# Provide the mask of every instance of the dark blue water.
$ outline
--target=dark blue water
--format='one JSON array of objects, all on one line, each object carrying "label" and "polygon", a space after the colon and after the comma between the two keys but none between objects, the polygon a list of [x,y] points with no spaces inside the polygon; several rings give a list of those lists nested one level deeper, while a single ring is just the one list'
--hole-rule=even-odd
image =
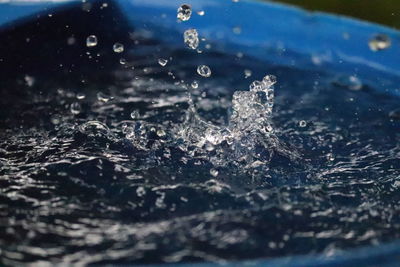
[{"label": "dark blue water", "polygon": [[[400,237],[400,194],[399,99],[361,82],[356,89],[346,83],[348,77],[322,70],[316,71],[285,67],[251,58],[208,51],[198,54],[183,48],[171,48],[120,26],[118,21],[106,26],[99,20],[82,30],[67,11],[52,19],[46,18],[36,25],[28,24],[1,32],[3,40],[13,40],[14,44],[2,44],[0,119],[0,260],[4,264],[60,262],[80,264],[111,263],[144,263],[217,261],[275,257],[323,252],[329,255],[341,250],[391,241]],[[174,129],[183,124],[188,108],[187,87],[196,79],[200,87],[191,90],[200,116],[217,125],[227,124],[233,91],[246,90],[253,80],[262,78],[265,74],[275,74],[278,79],[275,89],[276,98],[271,120],[275,132],[269,149],[260,151],[261,157],[268,154],[267,170],[261,173],[242,167],[239,160],[233,164],[226,162],[217,168],[218,175],[209,172],[215,167],[204,154],[193,153],[176,135]],[[91,49],[85,47],[86,37],[96,31],[97,27],[108,34],[99,35],[99,45]],[[195,74],[199,64],[211,66],[213,73],[207,80]],[[125,52],[119,55],[112,51],[113,42],[124,42]],[[71,25],[70,29],[62,32],[54,28],[54,23]],[[158,64],[158,58],[170,59],[165,68]],[[252,76],[245,79],[244,69],[252,69]],[[67,44],[68,37],[76,38],[75,44]],[[33,43],[21,44],[29,36]],[[127,64],[119,64],[122,57]]]}]

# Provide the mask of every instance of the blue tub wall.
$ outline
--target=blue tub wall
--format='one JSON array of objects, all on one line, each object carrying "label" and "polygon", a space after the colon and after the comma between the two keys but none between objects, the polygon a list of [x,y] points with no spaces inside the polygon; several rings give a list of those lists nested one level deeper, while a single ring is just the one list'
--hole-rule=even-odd
[{"label": "blue tub wall", "polygon": [[[234,54],[240,52],[261,60],[267,60],[274,64],[313,69],[328,69],[334,72],[349,75],[355,75],[367,84],[387,90],[392,93],[399,95],[398,85],[400,81],[400,37],[398,31],[378,25],[338,16],[321,13],[312,13],[296,8],[285,5],[247,0],[242,0],[236,3],[229,0],[224,1],[216,0],[116,0],[133,26],[150,32],[158,38],[168,43],[183,47],[183,31],[189,28],[197,29],[201,37],[205,37],[209,43],[213,43],[213,49]],[[375,52],[369,49],[368,42],[377,33],[382,33],[390,36],[393,45],[388,49]],[[190,20],[185,22],[177,22],[176,15],[177,9],[183,2],[191,5],[194,12]],[[236,34],[231,30],[235,27],[241,27],[241,34]],[[205,11],[205,16],[199,16],[196,12],[201,10]]]},{"label": "blue tub wall", "polygon": [[[400,67],[398,63],[400,59],[400,36],[398,31],[375,24],[318,12],[311,13],[298,8],[280,4],[260,2],[255,0],[241,0],[237,2],[225,0],[114,0],[134,28],[148,31],[155,37],[171,45],[184,47],[182,33],[189,28],[196,28],[201,36],[206,38],[208,43],[212,44],[214,50],[235,54],[241,51],[248,56],[267,61],[271,64],[311,69],[326,70],[345,75],[355,75],[366,84],[393,94],[400,95]],[[0,28],[16,22],[26,21],[37,15],[47,15],[54,12],[58,8],[65,8],[71,4],[82,4],[82,0],[11,0],[5,3],[0,3]],[[374,52],[369,49],[368,41],[379,32],[390,36],[392,44],[388,49]],[[187,3],[191,5],[194,11],[189,21],[178,23],[176,17],[177,8],[183,3]],[[241,34],[236,34],[231,30],[235,27],[241,27]],[[196,12],[201,10],[205,11],[205,16],[199,16]]]}]

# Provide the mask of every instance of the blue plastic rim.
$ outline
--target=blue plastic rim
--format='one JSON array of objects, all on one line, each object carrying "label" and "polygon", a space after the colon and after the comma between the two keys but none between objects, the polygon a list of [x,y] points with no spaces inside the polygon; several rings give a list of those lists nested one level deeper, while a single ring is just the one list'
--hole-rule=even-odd
[{"label": "blue plastic rim", "polygon": [[[114,0],[133,28],[143,30],[163,42],[172,46],[182,46],[182,32],[189,28],[196,28],[202,36],[212,43],[214,49],[227,53],[241,52],[247,55],[279,65],[315,69],[324,69],[349,75],[355,75],[365,83],[383,90],[387,93],[400,96],[400,71],[400,36],[399,31],[375,24],[323,13],[311,13],[298,8],[280,4],[250,0],[241,0],[237,2],[217,0],[185,0],[184,2],[191,5],[194,11],[205,11],[205,16],[199,16],[194,12],[191,19],[184,23],[176,23],[176,10],[183,2],[176,0]],[[319,254],[238,262],[230,262],[228,266],[241,266],[245,263],[256,266],[400,266],[400,240],[391,243],[339,252],[333,255]],[[82,4],[82,0],[11,0],[6,3],[0,3],[0,29],[12,27],[18,23],[33,21],[38,16],[54,13],[71,5]],[[378,34],[384,34],[390,37],[392,45],[387,49],[380,51],[372,51],[368,45],[369,40]],[[241,35],[231,31],[235,27],[241,27]],[[201,263],[196,266],[215,266],[215,263]],[[192,266],[192,264],[180,264],[180,266]]]}]

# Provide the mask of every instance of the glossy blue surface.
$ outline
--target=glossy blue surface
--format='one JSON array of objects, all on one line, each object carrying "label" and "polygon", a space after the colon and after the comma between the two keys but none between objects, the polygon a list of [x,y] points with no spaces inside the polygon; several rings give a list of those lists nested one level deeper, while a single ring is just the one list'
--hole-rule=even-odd
[{"label": "glossy blue surface", "polygon": [[[159,38],[172,44],[182,44],[182,31],[190,27],[196,28],[201,36],[214,43],[213,47],[225,52],[231,52],[235,53],[239,51],[262,60],[269,60],[281,65],[298,66],[311,69],[328,68],[340,73],[353,74],[372,85],[376,84],[383,85],[393,93],[400,94],[397,90],[399,80],[400,68],[398,61],[400,57],[400,50],[395,48],[400,45],[399,33],[395,30],[374,24],[322,13],[312,13],[296,8],[284,5],[245,0],[236,3],[231,1],[193,0],[185,1],[193,7],[194,13],[189,21],[181,23],[176,23],[176,7],[180,5],[181,1],[173,0],[169,1],[157,0],[152,1],[142,0],[119,0],[117,1],[134,27],[147,29]],[[390,36],[392,43],[391,47],[383,51],[375,52],[371,50],[368,45],[369,40],[379,32]],[[239,26],[242,34],[235,34],[232,29]],[[198,16],[195,11],[205,10],[205,16]],[[313,62],[312,57],[317,57],[321,60],[317,65]]]},{"label": "glossy blue surface", "polygon": [[[398,31],[370,23],[319,13],[311,13],[295,8],[282,5],[242,0],[238,3],[216,0],[190,0],[184,1],[193,6],[194,11],[204,10],[206,15],[200,16],[194,13],[190,22],[176,23],[176,9],[182,2],[174,0],[116,0],[133,27],[146,30],[156,38],[173,45],[182,45],[182,32],[189,27],[195,28],[220,51],[235,53],[242,52],[247,55],[275,62],[280,65],[299,66],[310,69],[327,68],[340,73],[354,74],[372,85],[379,84],[391,93],[399,95],[398,86],[400,79],[399,51],[400,39]],[[395,242],[377,247],[363,248],[341,253],[334,256],[318,255],[302,256],[269,260],[252,261],[248,263],[260,266],[398,266],[400,261],[400,243]],[[43,3],[17,4],[0,4],[0,26],[9,27],[12,23],[27,20],[38,14],[46,14],[74,1],[59,3],[44,1]],[[392,46],[384,51],[374,52],[368,48],[368,40],[377,33],[387,34],[392,39]],[[241,34],[236,34],[231,30],[235,27],[241,27]],[[322,59],[317,64],[311,58],[316,57]],[[238,266],[244,263],[230,263],[230,266]],[[216,266],[204,263],[196,266]]]}]

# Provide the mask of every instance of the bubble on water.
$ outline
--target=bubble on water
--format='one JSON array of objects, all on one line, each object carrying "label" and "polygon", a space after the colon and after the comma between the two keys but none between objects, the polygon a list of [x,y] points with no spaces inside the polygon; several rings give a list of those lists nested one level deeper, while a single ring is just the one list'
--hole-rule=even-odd
[{"label": "bubble on water", "polygon": [[184,41],[187,46],[192,49],[197,49],[197,48],[199,44],[199,40],[198,33],[196,29],[189,29],[184,32]]},{"label": "bubble on water", "polygon": [[70,110],[72,114],[76,115],[80,113],[82,109],[80,104],[77,102],[75,102],[70,105]]},{"label": "bubble on water", "polygon": [[160,129],[158,129],[156,133],[158,137],[162,137],[166,136],[166,134],[164,130]]},{"label": "bubble on water", "polygon": [[53,125],[59,125],[61,122],[61,120],[59,116],[55,115],[51,117],[50,120]]},{"label": "bubble on water", "polygon": [[370,49],[373,51],[377,51],[386,49],[390,47],[391,45],[391,41],[390,37],[384,34],[378,34],[376,35],[370,39],[368,44]]},{"label": "bubble on water", "polygon": [[196,13],[200,16],[204,16],[205,15],[205,11],[201,10],[202,11],[199,11]]},{"label": "bubble on water", "polygon": [[86,135],[92,137],[108,137],[112,136],[112,134],[110,130],[107,126],[107,125],[99,121],[89,121],[80,125],[79,128],[80,132],[81,132]]},{"label": "bubble on water", "polygon": [[97,99],[100,101],[105,103],[108,102],[114,98],[110,96],[105,94],[102,92],[98,92],[97,95]]},{"label": "bubble on water", "polygon": [[124,45],[120,43],[115,43],[113,46],[113,51],[116,53],[122,53],[124,50]]},{"label": "bubble on water", "polygon": [[186,4],[184,4],[180,6],[177,11],[177,18],[181,21],[186,21],[190,19],[192,12],[191,6]]},{"label": "bubble on water", "polygon": [[133,110],[130,115],[131,118],[135,120],[139,119],[140,115],[138,110]]},{"label": "bubble on water", "polygon": [[193,89],[197,89],[198,87],[198,82],[197,81],[193,81],[191,84],[191,86]]},{"label": "bubble on water", "polygon": [[332,153],[328,153],[326,156],[327,160],[330,161],[334,161],[335,159],[334,155]]},{"label": "bubble on water", "polygon": [[210,168],[210,173],[213,177],[217,177],[219,173],[218,170],[217,170],[213,168],[211,170]]},{"label": "bubble on water", "polygon": [[76,97],[78,100],[82,100],[86,98],[86,95],[83,93],[78,93],[77,92]]},{"label": "bubble on water", "polygon": [[244,72],[245,78],[247,78],[251,77],[252,73],[252,71],[251,70],[245,69]]},{"label": "bubble on water", "polygon": [[121,58],[119,62],[121,65],[125,65],[127,63],[126,59],[122,58]]},{"label": "bubble on water", "polygon": [[205,77],[210,77],[212,73],[211,74],[211,70],[208,66],[204,65],[199,65],[197,69],[197,72],[200,76]]},{"label": "bubble on water", "polygon": [[87,37],[86,42],[86,46],[89,47],[93,47],[97,45],[98,44],[98,40],[96,36],[95,35],[91,35]]},{"label": "bubble on water", "polygon": [[303,128],[307,126],[307,122],[303,120],[302,119],[299,123],[299,126]]},{"label": "bubble on water", "polygon": [[146,195],[146,191],[144,187],[140,186],[136,189],[136,193],[138,197],[144,197],[142,196]]},{"label": "bubble on water", "polygon": [[167,59],[159,58],[158,61],[159,65],[163,66],[163,67],[167,65],[168,61]]}]

